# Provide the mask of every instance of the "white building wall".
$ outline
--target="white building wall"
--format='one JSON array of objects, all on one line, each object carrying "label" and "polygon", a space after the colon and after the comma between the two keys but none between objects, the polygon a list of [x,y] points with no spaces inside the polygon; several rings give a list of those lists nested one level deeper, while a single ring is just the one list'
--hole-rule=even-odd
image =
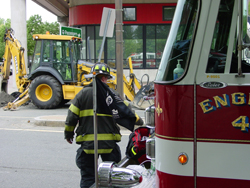
[{"label": "white building wall", "polygon": [[[133,71],[136,77],[139,81],[142,79],[142,82],[145,83],[146,83],[148,78],[146,77],[148,76],[144,76],[142,75],[146,75],[145,74],[149,76],[149,82],[150,82],[154,81],[156,76],[157,70],[158,69],[133,69]],[[128,80],[129,75],[129,69],[124,69],[123,72],[127,78],[128,81],[129,79]]]},{"label": "white building wall", "polygon": [[[28,67],[27,52],[27,38],[26,19],[26,0],[11,0],[11,4],[10,2],[11,8],[11,28],[14,30],[15,34],[14,33],[15,38],[19,40],[21,45],[25,49],[24,54],[25,61],[26,65],[26,69],[28,72],[27,65]],[[13,71],[13,76],[15,76],[15,71]],[[17,85],[15,84],[17,83],[13,82],[14,85]]]}]

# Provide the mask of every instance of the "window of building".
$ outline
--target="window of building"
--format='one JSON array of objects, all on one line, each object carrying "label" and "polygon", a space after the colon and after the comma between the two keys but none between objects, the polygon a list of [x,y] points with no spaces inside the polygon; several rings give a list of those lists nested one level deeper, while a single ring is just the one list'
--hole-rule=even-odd
[{"label": "window of building", "polygon": [[116,63],[115,65],[116,59],[116,48],[115,33],[115,29],[114,32],[112,39],[111,37],[107,38],[107,47],[106,45],[107,53],[107,64],[110,66],[108,67],[115,68],[116,68]]},{"label": "window of building", "polygon": [[103,64],[104,60],[104,48],[101,53],[101,47],[103,39],[103,37],[101,36],[99,36],[100,26],[96,26],[95,29],[95,47],[96,45],[95,50],[95,58],[97,62],[98,60],[100,52],[101,54],[100,62],[102,62]]},{"label": "window of building", "polygon": [[146,28],[146,68],[155,68],[156,56],[156,29],[155,25],[147,25]]},{"label": "window of building", "polygon": [[128,58],[130,57],[132,58],[132,62],[133,68],[143,68],[143,26],[141,25],[127,25],[123,27],[124,31],[123,37],[124,41],[123,46],[124,44],[124,48],[123,57],[125,61],[124,68],[128,68]]},{"label": "window of building", "polygon": [[87,51],[86,44],[86,27],[84,26],[81,27],[82,33],[82,47],[81,52],[80,56],[81,54],[80,58],[82,59],[86,59],[86,49]]},{"label": "window of building", "polygon": [[[124,61],[123,68],[129,68],[128,59],[131,56],[133,68],[140,68],[138,69],[147,68],[158,68],[161,60],[162,54],[168,35],[170,27],[170,24],[152,25],[124,25],[123,28],[124,32],[123,33],[123,57]],[[103,38],[99,36],[99,32],[100,26],[85,26],[85,39],[82,41],[86,40],[85,45],[83,44],[81,59],[92,62],[93,63],[98,61],[99,55],[100,50]],[[116,49],[115,32],[114,28],[114,33],[112,38],[106,36],[106,39],[101,57],[101,62],[105,62],[112,68],[116,68]]]},{"label": "window of building", "polygon": [[95,62],[95,57],[94,59],[95,55],[95,34],[94,29],[95,31],[95,26],[88,26],[87,29],[87,35],[86,33],[87,41],[87,60],[93,62]]},{"label": "window of building", "polygon": [[134,7],[126,7],[124,8],[123,9],[123,20],[126,21],[136,21],[136,8]]},{"label": "window of building", "polygon": [[146,68],[158,68],[161,60],[162,54],[163,51],[165,46],[168,35],[170,29],[170,25],[146,25],[146,57],[145,55],[146,61]]},{"label": "window of building", "polygon": [[173,15],[174,17],[175,8],[176,7],[163,7],[163,21],[172,21]]}]

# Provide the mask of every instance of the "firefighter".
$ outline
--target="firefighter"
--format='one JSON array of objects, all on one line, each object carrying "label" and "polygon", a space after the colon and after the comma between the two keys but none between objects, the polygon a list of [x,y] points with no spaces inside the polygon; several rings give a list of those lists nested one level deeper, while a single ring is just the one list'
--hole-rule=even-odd
[{"label": "firefighter", "polygon": [[[80,187],[85,188],[90,187],[95,182],[94,153],[94,149],[93,110],[93,86],[91,82],[90,84],[86,86],[76,95],[71,104],[69,108],[68,113],[65,124],[65,139],[72,145],[75,129],[76,135],[76,143],[81,145],[77,151],[76,158],[76,164],[80,170],[81,176]],[[102,113],[97,115],[98,125],[98,155],[100,155],[103,161],[113,161],[117,163],[121,160],[121,152],[117,142],[121,141],[120,129],[113,119],[113,117],[107,114]],[[110,68],[106,64],[102,63],[96,63],[92,69],[96,74],[96,75],[102,82],[107,84],[107,80],[111,78],[110,72]],[[78,127],[76,128],[77,123],[79,123]]]}]

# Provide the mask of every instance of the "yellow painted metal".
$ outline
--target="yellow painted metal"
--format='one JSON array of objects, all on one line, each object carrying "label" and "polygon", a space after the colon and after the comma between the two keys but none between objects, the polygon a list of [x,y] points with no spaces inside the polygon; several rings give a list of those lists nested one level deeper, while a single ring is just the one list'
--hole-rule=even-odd
[{"label": "yellow painted metal", "polygon": [[133,70],[132,64],[132,60],[130,56],[128,60],[129,62],[130,73],[131,77],[130,75],[129,85],[132,85],[134,83],[139,91],[141,89],[141,85],[138,81],[134,75]]},{"label": "yellow painted metal", "polygon": [[28,101],[29,101],[30,97],[29,99],[28,90],[28,89],[26,90],[22,93],[19,95],[19,97],[12,102],[10,102],[6,105],[8,106],[3,107],[3,110],[15,110],[20,106]]},{"label": "yellow painted metal", "polygon": [[64,99],[70,99],[68,100],[74,99],[74,98],[79,91],[83,88],[83,86],[67,85],[62,85],[62,87]]},{"label": "yellow painted metal", "polygon": [[129,90],[129,87],[128,89],[127,85],[124,84],[124,93],[130,101],[133,101],[135,96],[134,91]]},{"label": "yellow painted metal", "polygon": [[37,99],[41,101],[45,102],[50,100],[53,94],[53,90],[52,89],[49,85],[45,84],[41,84],[36,88],[35,92]]},{"label": "yellow painted metal", "polygon": [[[25,62],[24,55],[24,50],[25,50],[21,45],[19,41],[14,37],[14,34],[12,29],[7,29],[5,35],[4,34],[5,46],[5,51],[3,57],[3,64],[0,68],[0,74],[2,75],[2,79],[0,83],[0,88],[1,86],[2,88],[2,83],[5,82],[7,83],[7,81],[9,78],[10,73],[11,59],[13,60],[12,64],[13,70],[15,73],[15,79],[18,90],[21,94],[25,90],[27,85],[30,81],[25,77],[27,75]],[[1,88],[0,89],[1,92]]]},{"label": "yellow painted metal", "polygon": [[128,59],[129,63],[130,73],[133,73],[132,60],[130,56]]},{"label": "yellow painted metal", "polygon": [[136,86],[138,89],[139,91],[141,89],[141,85],[137,79],[134,79],[134,82]]},{"label": "yellow painted metal", "polygon": [[45,39],[52,40],[69,40],[67,41],[72,40],[76,40],[81,41],[81,38],[73,36],[59,35],[42,34],[34,34],[33,37],[33,39],[37,40],[38,39],[43,39],[47,40]]}]

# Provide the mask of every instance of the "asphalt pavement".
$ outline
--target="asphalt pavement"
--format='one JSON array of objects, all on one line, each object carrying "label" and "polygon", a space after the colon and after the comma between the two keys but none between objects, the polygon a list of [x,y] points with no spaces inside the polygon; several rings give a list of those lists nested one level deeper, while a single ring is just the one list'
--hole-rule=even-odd
[{"label": "asphalt pavement", "polygon": [[[19,107],[14,111],[4,111],[1,107],[0,112],[0,187],[13,188],[34,188],[32,187],[40,188],[49,187],[53,188],[58,187],[70,188],[79,187],[80,175],[79,169],[76,167],[75,158],[76,151],[79,146],[80,145],[67,143],[64,138],[64,124],[70,103],[56,109],[39,109],[31,103],[28,105]],[[125,152],[130,132],[129,130],[121,129],[122,138],[119,144],[121,149],[122,157],[125,157]],[[133,107],[133,110],[144,120],[144,111]],[[9,81],[9,94],[17,90],[15,88]],[[14,78],[11,76],[10,80]],[[99,164],[101,161],[99,158]]]},{"label": "asphalt pavement", "polygon": [[[76,151],[79,146],[75,142],[72,144],[67,143],[64,138],[64,123],[68,110],[69,104],[57,109],[42,110],[37,108],[32,104],[20,107],[14,111],[4,111],[0,108],[0,187],[13,188],[34,188],[32,187],[41,188],[47,187],[56,188],[54,187],[70,188],[79,187],[80,175],[79,169],[76,167],[75,158]],[[119,145],[121,149],[122,157],[124,157],[130,131],[122,129],[121,131],[122,139]],[[138,110],[138,114],[143,114],[142,110]]]}]

